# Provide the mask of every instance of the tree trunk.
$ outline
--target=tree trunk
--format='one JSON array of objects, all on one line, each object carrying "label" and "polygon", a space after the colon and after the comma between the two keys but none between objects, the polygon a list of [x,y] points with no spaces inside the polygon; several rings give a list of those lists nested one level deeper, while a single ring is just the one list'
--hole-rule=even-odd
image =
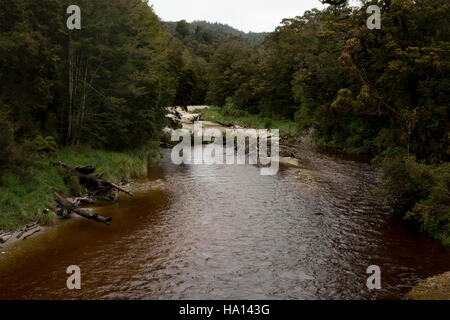
[{"label": "tree trunk", "polygon": [[87,210],[80,208],[76,207],[73,203],[62,196],[56,192],[54,192],[55,201],[62,207],[70,212],[73,212],[83,217],[100,223],[104,223],[109,226],[111,224],[112,218],[110,217],[106,218],[93,213]]},{"label": "tree trunk", "polygon": [[68,115],[67,121],[68,121],[67,125],[68,125],[66,136],[66,144],[68,145],[70,142],[72,131],[72,117],[73,95],[74,87],[73,62],[73,51],[70,34],[69,32],[69,67],[68,65],[69,71],[68,69],[69,75],[69,100],[68,111],[67,115]]}]

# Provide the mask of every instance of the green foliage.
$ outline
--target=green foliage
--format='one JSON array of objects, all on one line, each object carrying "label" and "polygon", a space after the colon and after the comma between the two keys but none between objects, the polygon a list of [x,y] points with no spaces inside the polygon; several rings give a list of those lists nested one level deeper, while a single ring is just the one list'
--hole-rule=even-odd
[{"label": "green foliage", "polygon": [[[237,30],[227,25],[216,23],[210,23],[203,21],[196,21],[189,23],[183,20],[178,22],[167,22],[163,23],[166,28],[173,37],[170,42],[170,57],[172,74],[175,76],[177,86],[174,104],[179,106],[196,105],[204,104],[208,89],[211,88],[208,101],[213,104],[221,105],[221,103],[217,103],[216,99],[220,99],[221,102],[225,102],[225,97],[212,91],[216,88],[218,89],[222,84],[210,87],[215,80],[215,73],[211,71],[214,66],[214,56],[219,48],[231,37],[239,38],[245,46],[244,47],[260,45],[267,34],[261,33],[245,33]],[[245,106],[249,101],[242,101],[243,97],[245,99],[246,92],[242,91],[236,100],[241,106]]]},{"label": "green foliage", "polygon": [[44,0],[38,3],[30,0],[0,0],[0,23],[0,143],[1,147],[0,162],[0,177],[8,169],[14,169],[23,172],[32,158],[33,148],[32,140],[39,135],[46,135],[42,129],[45,125],[46,116],[56,109],[55,99],[60,58],[60,40],[63,33],[61,17],[62,8],[60,0]]},{"label": "green foliage", "polygon": [[445,18],[450,12],[450,5],[443,0],[417,1],[414,5],[408,0],[400,0],[390,4],[383,2],[383,27],[381,31],[369,31],[366,26],[366,3],[360,8],[351,8],[347,5],[331,6],[322,11],[316,10],[307,11],[303,16],[283,20],[282,25],[266,37],[262,47],[254,49],[235,38],[228,39],[219,46],[211,60],[209,75],[210,83],[206,101],[217,106],[225,106],[227,97],[231,97],[238,109],[274,119],[279,118],[295,119],[302,130],[314,129],[316,140],[325,146],[338,148],[348,152],[373,156],[384,152],[393,147],[403,149],[404,153],[414,154],[420,159],[432,162],[447,161],[450,155],[448,102],[449,98],[449,29],[445,27]]},{"label": "green foliage", "polygon": [[42,135],[39,135],[35,138],[34,143],[34,151],[38,153],[49,152],[53,152],[57,150],[57,143],[54,137],[48,136],[44,138]]},{"label": "green foliage", "polygon": [[47,164],[36,164],[30,168],[28,176],[20,176],[13,172],[9,172],[3,175],[0,186],[0,229],[9,229],[16,228],[38,219],[44,209],[48,207],[52,207],[54,203],[52,192],[53,188],[67,192],[69,191],[64,184],[56,169]]},{"label": "green foliage", "polygon": [[55,108],[56,89],[60,59],[60,40],[63,33],[63,26],[61,18],[62,4],[60,0],[44,0],[38,3],[31,0],[19,0],[15,1],[0,0],[0,25],[0,112],[7,112],[13,125],[15,134],[19,134],[19,139],[14,139],[19,143],[22,137],[36,135],[44,124],[45,114]]},{"label": "green foliage", "polygon": [[46,213],[43,213],[39,216],[38,221],[39,224],[45,226],[50,226],[54,224],[56,220],[57,216],[55,212],[54,211],[50,211]]},{"label": "green foliage", "polygon": [[82,30],[67,30],[65,9],[73,3],[67,0],[44,0],[38,3],[31,0],[1,0],[0,27],[0,120],[3,143],[7,151],[0,157],[0,168],[14,168],[20,159],[19,154],[23,153],[22,159],[31,158],[39,154],[56,151],[57,145],[89,144],[96,147],[120,150],[139,148],[156,139],[164,124],[165,107],[172,103],[176,93],[177,77],[170,69],[168,35],[161,26],[158,18],[145,0],[99,0],[95,1],[81,0],[77,3],[82,9]]},{"label": "green foliage", "polygon": [[226,115],[223,111],[223,108],[211,108],[194,112],[196,113],[200,112],[203,119],[211,121],[219,121],[225,123],[231,123],[238,126],[246,128],[265,129],[279,129],[281,136],[287,135],[291,136],[295,136],[300,134],[297,126],[295,122],[284,119],[279,119],[275,120],[270,118],[267,118],[259,114],[249,114],[247,113],[243,115],[238,117],[230,115]]},{"label": "green foliage", "polygon": [[11,123],[5,115],[0,112],[0,144],[2,147],[2,152],[0,152],[0,173],[11,163],[12,163],[15,156],[15,151],[14,130]]},{"label": "green foliage", "polygon": [[[119,0],[108,1],[104,0],[93,1],[83,0],[77,4],[83,8],[83,25],[81,30],[70,31],[65,41],[64,72],[62,78],[68,79],[69,86],[65,88],[65,94],[69,93],[68,100],[63,102],[65,112],[60,117],[66,128],[65,141],[69,144],[86,143],[100,147],[112,148],[118,150],[137,148],[155,139],[162,126],[164,115],[164,108],[173,101],[176,83],[169,69],[167,37],[151,7],[147,3],[140,0],[123,1]],[[69,1],[64,1],[64,6],[69,5]]]},{"label": "green foliage", "polygon": [[243,117],[247,116],[249,114],[248,113],[238,108],[237,107],[234,103],[233,100],[233,98],[229,97],[226,100],[226,102],[221,111],[221,113],[225,116],[230,116],[234,118]]},{"label": "green foliage", "polygon": [[396,157],[394,158],[387,158],[382,162],[383,176],[383,182],[385,183],[387,194],[390,200],[398,205],[403,210],[407,212],[405,219],[416,222],[422,230],[428,233],[445,245],[450,246],[450,164],[448,163],[436,166],[432,166],[417,162],[413,157]]},{"label": "green foliage", "polygon": [[147,172],[147,165],[154,163],[158,156],[156,145],[152,145],[140,151],[135,151],[128,153],[120,153],[93,149],[87,146],[68,147],[51,154],[35,163],[28,168],[28,175],[22,176],[10,171],[3,176],[0,182],[0,230],[13,229],[38,219],[42,222],[50,224],[53,219],[53,213],[46,217],[43,213],[44,208],[54,208],[53,190],[60,190],[68,195],[77,196],[83,193],[77,178],[70,174],[50,165],[50,163],[59,161],[74,165],[94,165],[99,173],[103,173],[105,178],[115,182],[128,181],[133,178],[144,177]]},{"label": "green foliage", "polygon": [[177,22],[163,22],[164,25],[170,33],[177,37],[182,39],[185,45],[191,49],[195,54],[208,60],[212,55],[219,45],[230,37],[236,36],[241,38],[248,46],[254,46],[261,45],[268,33],[258,33],[250,32],[246,33],[238,30],[228,25],[219,23],[212,23],[205,21],[193,21],[192,23],[188,23],[184,20]]},{"label": "green foliage", "polygon": [[182,39],[183,39],[190,35],[190,27],[186,20],[180,20],[176,25],[175,31],[177,36]]},{"label": "green foliage", "polygon": [[[216,51],[211,62],[209,74],[209,80],[210,80],[208,93],[206,98],[208,102],[216,106],[224,106],[228,97],[233,97],[241,87],[248,83],[256,70],[252,68],[253,63],[251,62],[254,58],[252,50],[239,38],[235,37],[231,37],[223,43]],[[246,108],[246,105],[240,105],[240,108]]]}]

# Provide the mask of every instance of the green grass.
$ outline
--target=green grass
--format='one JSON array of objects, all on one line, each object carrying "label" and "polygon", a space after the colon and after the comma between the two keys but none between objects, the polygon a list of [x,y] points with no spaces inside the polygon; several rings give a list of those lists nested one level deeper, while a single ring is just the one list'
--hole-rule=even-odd
[{"label": "green grass", "polygon": [[225,115],[221,108],[212,108],[195,111],[194,113],[201,113],[204,120],[213,121],[217,121],[225,123],[232,123],[232,124],[247,128],[260,129],[280,129],[280,135],[288,135],[295,136],[301,134],[297,126],[294,121],[283,119],[278,119],[274,120],[263,116],[258,114],[257,115],[247,114],[239,116]]},{"label": "green grass", "polygon": [[60,161],[72,165],[92,165],[96,167],[98,173],[103,173],[105,178],[115,182],[123,182],[146,175],[148,166],[155,162],[159,155],[157,146],[153,145],[145,151],[136,151],[124,153],[93,149],[85,146],[69,147],[62,149],[35,162],[27,171],[27,175],[19,175],[11,171],[3,175],[0,186],[0,230],[9,230],[16,229],[30,222],[38,220],[45,225],[52,224],[56,216],[51,212],[47,215],[42,214],[43,209],[54,207],[53,190],[59,190],[69,195],[73,195],[73,189],[61,175],[57,168],[53,167],[49,163]]}]

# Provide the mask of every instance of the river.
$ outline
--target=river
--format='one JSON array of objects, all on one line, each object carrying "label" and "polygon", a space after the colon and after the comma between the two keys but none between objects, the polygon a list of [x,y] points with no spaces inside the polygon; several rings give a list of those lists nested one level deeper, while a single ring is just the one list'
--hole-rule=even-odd
[{"label": "river", "polygon": [[[211,165],[177,166],[171,163],[170,150],[164,149],[160,163],[149,171],[148,178],[133,183],[135,198],[122,198],[119,202],[96,207],[95,211],[102,215],[113,217],[112,227],[79,218],[66,221],[34,238],[16,243],[13,248],[0,256],[0,299],[402,299],[418,280],[450,270],[450,251],[407,225],[393,210],[370,199],[369,194],[374,185],[375,175],[368,164],[341,159],[333,156],[310,152],[309,166],[302,169],[285,167],[276,176],[262,176],[258,167],[250,165]],[[66,286],[66,268],[76,264],[81,268],[82,290],[69,291]],[[382,273],[382,289],[371,291],[366,288],[367,268],[371,265],[380,265]]]}]

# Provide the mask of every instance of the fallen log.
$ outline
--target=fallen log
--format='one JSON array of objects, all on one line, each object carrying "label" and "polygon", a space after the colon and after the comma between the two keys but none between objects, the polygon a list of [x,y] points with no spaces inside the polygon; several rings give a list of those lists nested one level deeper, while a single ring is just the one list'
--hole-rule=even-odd
[{"label": "fallen log", "polygon": [[39,230],[36,230],[29,234],[25,236],[22,240],[25,240],[38,233],[42,230],[41,229],[37,229]]},{"label": "fallen log", "polygon": [[7,242],[12,236],[11,234],[4,234],[0,236],[0,243],[2,244]]},{"label": "fallen log", "polygon": [[232,123],[227,123],[219,121],[216,120],[215,122],[224,127],[234,127],[234,124]]},{"label": "fallen log", "polygon": [[26,226],[26,227],[22,229],[20,233],[15,237],[18,239],[19,239],[27,232],[38,227],[37,221],[36,223],[31,224]]},{"label": "fallen log", "polygon": [[[87,167],[72,167],[64,163],[60,162],[52,163],[53,166],[58,166],[72,171],[78,175],[83,182],[92,186],[97,189],[115,189],[128,195],[131,197],[135,196],[129,191],[105,179],[101,178],[101,176],[95,176],[88,174],[82,173],[81,171],[87,172],[90,170],[86,170]],[[84,168],[82,171],[78,170],[75,168]],[[95,167],[94,170],[95,172]]]},{"label": "fallen log", "polygon": [[97,222],[104,223],[109,226],[111,224],[112,218],[110,217],[106,218],[93,213],[87,210],[80,208],[76,206],[70,201],[56,192],[54,192],[55,201],[64,209],[68,211],[69,212],[73,212],[83,217]]},{"label": "fallen log", "polygon": [[78,173],[80,174],[78,174],[81,180],[88,184],[94,185],[96,189],[115,189],[124,193],[130,196],[130,197],[134,197],[133,193],[132,193],[125,189],[105,179],[99,178],[94,176]]},{"label": "fallen log", "polygon": [[74,198],[73,204],[78,207],[89,205],[91,205],[95,204],[95,200],[92,199],[88,197]]}]

